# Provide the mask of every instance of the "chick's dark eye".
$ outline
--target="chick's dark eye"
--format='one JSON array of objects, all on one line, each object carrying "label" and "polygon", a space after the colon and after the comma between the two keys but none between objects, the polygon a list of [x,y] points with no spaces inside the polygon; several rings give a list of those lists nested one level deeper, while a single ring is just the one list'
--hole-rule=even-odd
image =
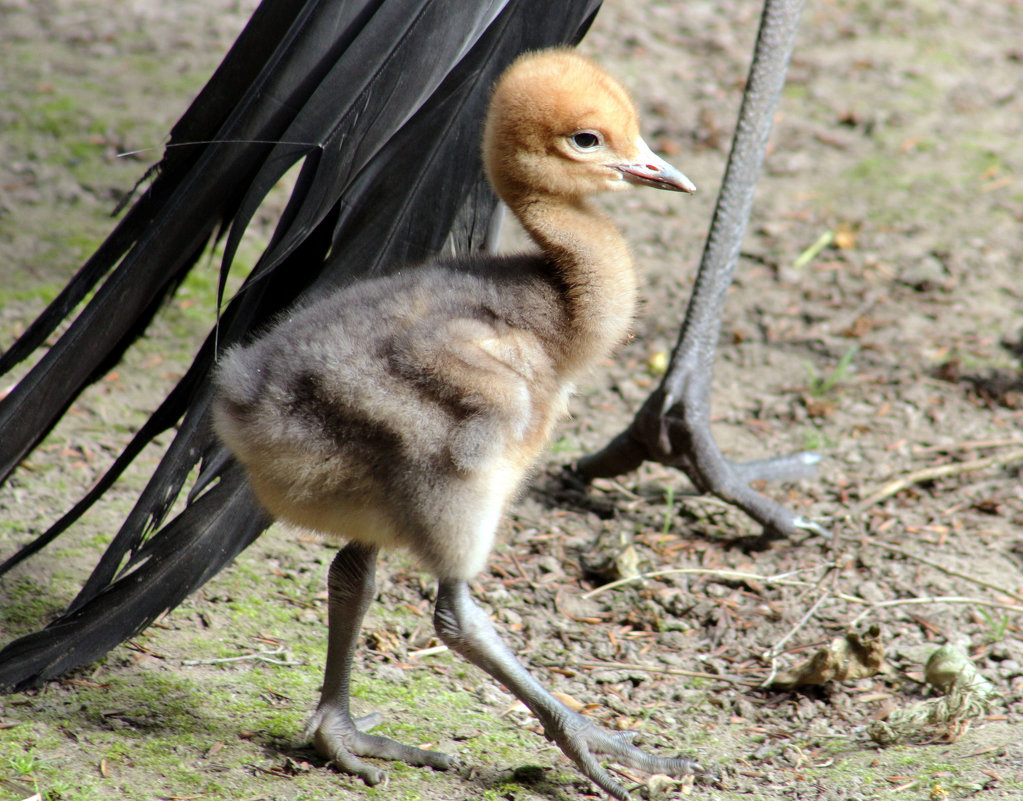
[{"label": "chick's dark eye", "polygon": [[573,144],[580,150],[593,150],[601,144],[601,138],[597,133],[590,131],[580,131],[575,133],[570,137]]}]

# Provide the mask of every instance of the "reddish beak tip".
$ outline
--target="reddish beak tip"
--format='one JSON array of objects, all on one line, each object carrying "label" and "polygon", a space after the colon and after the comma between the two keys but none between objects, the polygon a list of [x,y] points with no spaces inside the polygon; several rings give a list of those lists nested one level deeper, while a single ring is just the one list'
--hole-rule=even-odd
[{"label": "reddish beak tip", "polygon": [[691,194],[697,190],[695,184],[679,170],[655,154],[641,138],[637,143],[638,155],[637,161],[610,165],[619,171],[627,182],[672,191],[679,191]]}]

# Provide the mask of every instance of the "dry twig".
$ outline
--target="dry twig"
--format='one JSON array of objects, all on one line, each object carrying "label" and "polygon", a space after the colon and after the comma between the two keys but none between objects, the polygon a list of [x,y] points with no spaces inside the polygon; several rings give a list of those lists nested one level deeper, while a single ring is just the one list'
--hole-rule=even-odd
[{"label": "dry twig", "polygon": [[740,678],[718,674],[654,665],[646,665],[638,663],[614,662],[586,662],[574,664],[572,667],[605,670],[636,670],[645,672],[707,679],[749,687],[759,687],[759,682],[745,680]]},{"label": "dry twig", "polygon": [[888,483],[866,497],[853,507],[852,513],[857,514],[911,486],[940,478],[958,475],[983,469],[994,466],[1004,466],[1023,461],[1023,448],[975,460],[934,466],[916,471]]},{"label": "dry twig", "polygon": [[870,604],[870,607],[862,612],[848,624],[850,628],[854,627],[872,612],[878,609],[906,605],[939,604],[966,604],[1010,611],[1023,614],[1023,606],[993,602],[971,597],[957,596],[927,596],[923,597],[906,598],[877,602],[860,601]]},{"label": "dry twig", "polygon": [[[800,580],[791,580],[790,577],[802,572],[818,569],[823,566],[817,565],[770,576],[734,570],[697,568],[670,568],[643,573],[610,582],[585,593],[581,597],[586,600],[607,591],[632,583],[668,575],[705,575],[732,581],[751,581],[767,584],[794,586],[816,586],[812,583]],[[834,567],[834,563],[826,563],[823,567],[829,570]]]},{"label": "dry twig", "polygon": [[965,573],[948,568],[934,561],[901,548],[875,539],[867,537],[862,540],[867,544],[872,545],[921,563],[954,577],[962,579],[971,583],[994,591],[1019,601],[1023,603],[1023,595]]},{"label": "dry twig", "polygon": [[777,657],[782,653],[785,643],[811,619],[825,599],[831,595],[830,591],[824,591],[794,627],[761,656],[762,660],[770,664],[770,673],[760,686],[768,686],[774,681],[778,668]]},{"label": "dry twig", "polygon": [[[230,657],[201,660],[182,660],[181,664],[185,666],[215,665],[250,660],[277,665],[290,666],[303,664],[287,659],[287,652],[282,648],[278,648]],[[275,659],[281,655],[285,659]]]}]

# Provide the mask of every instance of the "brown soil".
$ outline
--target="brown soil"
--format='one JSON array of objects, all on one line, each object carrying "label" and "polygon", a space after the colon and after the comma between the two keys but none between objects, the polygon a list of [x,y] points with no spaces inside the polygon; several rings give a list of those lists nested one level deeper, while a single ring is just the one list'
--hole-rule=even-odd
[{"label": "brown soil", "polygon": [[[693,179],[701,191],[692,198],[640,192],[606,201],[632,242],[646,281],[646,304],[632,342],[581,392],[546,464],[505,524],[490,566],[474,586],[517,652],[556,690],[598,706],[593,713],[609,726],[639,727],[645,746],[666,754],[679,749],[723,770],[721,783],[697,782],[694,797],[772,799],[1023,798],[1023,491],[1021,485],[1023,218],[1023,4],[910,0],[885,5],[814,3],[807,10],[734,287],[728,298],[715,381],[715,431],[727,455],[744,460],[809,449],[825,457],[816,478],[763,490],[829,528],[835,536],[766,540],[743,514],[694,493],[683,475],[656,465],[584,490],[566,481],[560,467],[618,433],[657,381],[651,366],[675,341],[723,168],[760,9],[755,2],[610,2],[583,47],[626,82],[638,98],[648,139]],[[253,2],[132,3],[0,0],[2,59],[0,121],[0,325],[7,343],[110,229],[104,214],[145,168],[115,152],[157,146],[242,24]],[[63,511],[95,477],[187,363],[204,325],[187,296],[177,299],[137,353],[75,406],[69,420],[0,493],[0,555]],[[914,743],[881,748],[867,736],[871,723],[938,693],[923,682],[923,662],[945,642],[961,647],[996,690],[990,708],[955,724],[918,728]],[[558,774],[537,778],[516,761],[487,764],[474,756],[457,776],[401,771],[389,793],[428,798],[568,798],[593,792],[539,736],[527,765],[558,766]],[[879,626],[885,666],[875,676],[788,690],[762,688],[774,669],[790,669],[848,630]],[[140,486],[152,458],[83,526],[64,561],[41,558],[17,575],[56,588],[37,607],[43,617],[61,606]],[[371,625],[361,670],[383,678],[429,642],[425,619],[389,622],[387,644]],[[262,541],[240,564],[273,564],[320,583],[326,550],[278,533]],[[269,740],[256,772],[262,798],[304,797],[294,777],[313,756]],[[228,630],[234,613],[218,580],[166,623],[176,637]],[[422,607],[430,582],[398,558],[380,583],[383,608]],[[70,703],[76,689],[68,685],[23,697],[0,714],[13,745],[47,704]],[[180,671],[186,651],[145,666],[116,654],[105,669],[123,676],[142,670]],[[316,768],[325,777],[307,797],[369,793],[358,783]],[[60,756],[73,771],[98,771],[98,758],[69,739]],[[136,769],[129,797],[173,796],[157,778]],[[480,689],[472,703],[497,716],[511,705],[508,695]],[[657,574],[588,596],[602,581],[639,574]],[[492,726],[533,725],[515,711]],[[61,105],[68,90],[90,104]],[[89,741],[87,722],[66,736]],[[32,621],[6,619],[13,633]]]}]

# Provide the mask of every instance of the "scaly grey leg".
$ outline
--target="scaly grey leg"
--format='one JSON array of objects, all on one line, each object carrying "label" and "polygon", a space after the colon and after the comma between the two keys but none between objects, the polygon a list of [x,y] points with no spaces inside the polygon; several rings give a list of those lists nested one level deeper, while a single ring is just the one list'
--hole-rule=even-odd
[{"label": "scaly grey leg", "polygon": [[748,484],[754,479],[781,480],[808,476],[819,459],[816,454],[802,453],[770,460],[737,463],[724,458],[710,430],[710,398],[715,354],[723,308],[752,208],[754,191],[797,31],[804,0],[765,0],[759,32],[727,168],[689,305],[668,370],[657,390],[648,398],[628,428],[598,453],[582,458],[575,469],[585,480],[619,475],[632,470],[648,459],[682,469],[702,492],[713,494],[743,510],[771,533],[789,534],[806,529],[827,536],[825,529],[753,490]]},{"label": "scaly grey leg", "polygon": [[306,728],[307,736],[311,736],[318,753],[332,762],[339,770],[358,776],[369,785],[377,785],[385,776],[384,772],[362,761],[359,757],[372,757],[400,761],[419,766],[424,765],[439,769],[449,769],[454,763],[453,758],[445,754],[403,745],[388,738],[367,734],[362,730],[378,721],[376,714],[354,721],[349,710],[351,665],[361,623],[375,592],[374,574],[377,549],[353,543],[340,550],[332,563],[328,575],[328,609],[329,635],[325,676],[319,704]]},{"label": "scaly grey leg", "polygon": [[440,581],[435,612],[435,624],[438,635],[451,648],[504,685],[540,719],[547,737],[558,745],[583,773],[605,792],[618,799],[628,799],[628,792],[598,763],[600,758],[650,773],[680,775],[702,771],[699,764],[687,758],[662,758],[649,755],[632,744],[634,732],[606,732],[578,713],[572,711],[546,691],[518,661],[501,639],[487,617],[470,597],[467,584],[462,581]]}]

